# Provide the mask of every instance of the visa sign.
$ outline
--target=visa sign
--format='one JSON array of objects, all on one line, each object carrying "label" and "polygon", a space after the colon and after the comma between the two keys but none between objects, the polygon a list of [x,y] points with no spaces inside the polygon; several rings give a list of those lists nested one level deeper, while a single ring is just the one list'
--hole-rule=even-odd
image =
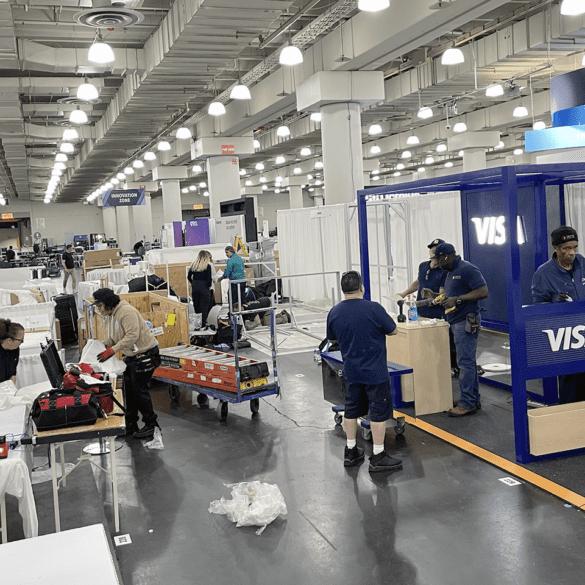
[{"label": "visa sign", "polygon": [[578,349],[585,347],[585,337],[583,334],[585,331],[585,325],[578,325],[573,327],[561,327],[556,332],[549,328],[541,331],[547,335],[551,351],[555,353],[561,350]]},{"label": "visa sign", "polygon": [[[470,218],[474,225],[478,244],[483,245],[503,245],[506,241],[505,216],[491,217],[476,217]],[[523,245],[526,241],[526,237],[523,219],[521,216],[517,216],[517,236],[518,244]]]}]

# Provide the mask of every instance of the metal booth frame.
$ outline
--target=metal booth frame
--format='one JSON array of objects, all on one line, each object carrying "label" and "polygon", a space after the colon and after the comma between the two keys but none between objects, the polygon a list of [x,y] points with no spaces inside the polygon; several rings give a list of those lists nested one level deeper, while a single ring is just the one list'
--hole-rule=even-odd
[{"label": "metal booth frame", "polygon": [[[543,345],[535,342],[543,332],[542,327],[585,325],[585,301],[522,306],[520,278],[521,268],[517,229],[517,222],[509,220],[518,216],[517,187],[532,187],[534,211],[534,266],[523,268],[533,272],[548,259],[548,232],[556,226],[547,226],[546,211],[546,187],[559,186],[559,207],[564,218],[564,184],[585,183],[585,163],[567,163],[561,164],[506,166],[359,190],[357,195],[361,268],[366,298],[370,299],[370,270],[367,240],[367,198],[372,195],[388,195],[458,191],[462,193],[477,190],[501,190],[503,195],[505,220],[509,234],[505,243],[505,263],[512,384],[514,429],[516,461],[525,463],[585,453],[585,443],[579,448],[538,455],[531,454],[530,444],[526,381],[585,371],[585,348],[571,350],[571,354],[548,356],[543,353]],[[564,432],[561,423],[559,433]]]}]

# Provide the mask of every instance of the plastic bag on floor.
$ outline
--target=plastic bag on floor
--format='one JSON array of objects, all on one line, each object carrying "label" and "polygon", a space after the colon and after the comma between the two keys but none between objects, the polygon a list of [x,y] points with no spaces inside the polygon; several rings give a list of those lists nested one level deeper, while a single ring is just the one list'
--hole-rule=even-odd
[{"label": "plastic bag on floor", "polygon": [[161,430],[157,427],[155,427],[154,435],[152,440],[146,443],[146,447],[150,449],[160,450],[164,450],[164,445],[162,439],[162,435]]},{"label": "plastic bag on floor", "polygon": [[225,514],[230,521],[236,522],[236,527],[256,525],[261,527],[255,534],[260,535],[269,524],[280,514],[287,514],[286,504],[278,486],[257,481],[232,484],[223,484],[232,488],[232,500],[227,500],[223,497],[210,503],[209,513]]}]

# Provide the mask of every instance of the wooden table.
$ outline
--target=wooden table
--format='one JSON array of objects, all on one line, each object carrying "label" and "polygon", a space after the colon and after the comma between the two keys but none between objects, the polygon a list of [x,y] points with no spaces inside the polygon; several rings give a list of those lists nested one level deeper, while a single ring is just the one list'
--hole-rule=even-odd
[{"label": "wooden table", "polygon": [[[60,520],[58,494],[60,484],[66,485],[66,476],[85,460],[97,466],[91,459],[92,455],[83,454],[78,457],[78,461],[70,472],[66,473],[63,447],[64,443],[82,440],[107,438],[109,443],[110,469],[109,475],[112,483],[115,526],[115,531],[119,533],[119,519],[115,441],[115,437],[125,434],[125,416],[112,416],[116,414],[122,414],[122,410],[114,404],[114,410],[107,418],[98,420],[95,424],[41,432],[35,430],[34,436],[37,444],[50,444],[50,452],[56,532],[60,532]],[[60,449],[61,480],[57,480],[56,446]],[[123,405],[123,393],[121,389],[117,389],[114,394],[117,400]],[[101,470],[105,471],[102,467],[98,466]]]}]

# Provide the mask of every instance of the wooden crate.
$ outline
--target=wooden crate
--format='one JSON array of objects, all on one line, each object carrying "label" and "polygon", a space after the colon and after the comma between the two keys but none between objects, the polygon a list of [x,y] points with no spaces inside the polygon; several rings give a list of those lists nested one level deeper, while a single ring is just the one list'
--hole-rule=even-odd
[{"label": "wooden crate", "polygon": [[[123,294],[119,295],[120,299],[126,301],[137,309],[145,320],[150,321],[155,329],[162,328],[162,333],[155,335],[160,348],[175,347],[180,343],[189,344],[189,327],[187,306],[166,297],[166,290]],[[90,327],[90,337],[104,341],[107,337],[107,332],[104,319],[99,315],[94,313],[90,319],[87,311],[86,318],[91,320]],[[170,314],[175,316],[169,319]],[[174,318],[174,324],[170,323]]]},{"label": "wooden crate", "polygon": [[585,402],[570,403],[528,410],[528,419],[530,451],[531,455],[543,455],[576,449],[585,447]]},{"label": "wooden crate", "polygon": [[89,250],[85,252],[85,254],[82,268],[83,274],[83,279],[86,281],[87,273],[100,268],[124,268],[121,264],[121,250],[118,248],[109,248],[104,250]]}]

